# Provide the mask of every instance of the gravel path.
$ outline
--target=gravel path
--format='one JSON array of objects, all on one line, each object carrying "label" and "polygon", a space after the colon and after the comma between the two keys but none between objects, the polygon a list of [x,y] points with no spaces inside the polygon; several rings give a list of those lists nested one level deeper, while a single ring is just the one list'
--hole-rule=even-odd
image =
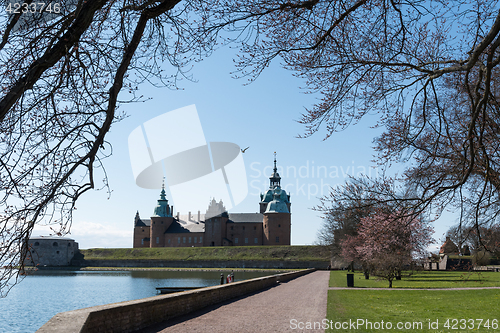
[{"label": "gravel path", "polygon": [[316,271],[266,290],[212,306],[185,316],[169,321],[142,331],[144,333],[166,332],[171,333],[202,332],[237,332],[241,333],[266,332],[325,332],[321,329],[299,329],[300,325],[307,325],[308,321],[312,325],[316,322],[320,322],[326,318],[327,294],[330,271]]}]

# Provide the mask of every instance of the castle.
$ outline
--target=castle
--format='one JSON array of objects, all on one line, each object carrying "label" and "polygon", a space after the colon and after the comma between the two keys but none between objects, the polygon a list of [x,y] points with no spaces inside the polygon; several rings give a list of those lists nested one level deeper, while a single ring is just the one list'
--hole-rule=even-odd
[{"label": "castle", "polygon": [[206,213],[201,215],[199,210],[197,215],[192,215],[190,211],[188,215],[173,215],[172,206],[169,206],[163,186],[158,202],[150,219],[141,219],[138,211],[135,217],[133,243],[133,248],[150,247],[191,247],[214,246],[249,246],[272,245],[291,245],[291,210],[290,197],[280,186],[281,178],[277,171],[275,155],[273,172],[270,178],[270,186],[260,197],[260,213],[227,213],[222,201],[218,202],[212,198]]}]

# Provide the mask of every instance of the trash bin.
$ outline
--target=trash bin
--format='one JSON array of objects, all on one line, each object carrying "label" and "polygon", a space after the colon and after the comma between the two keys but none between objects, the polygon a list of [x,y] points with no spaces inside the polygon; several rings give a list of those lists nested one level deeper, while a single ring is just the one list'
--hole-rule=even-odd
[{"label": "trash bin", "polygon": [[348,273],[347,276],[347,287],[354,287],[354,274],[350,273]]}]

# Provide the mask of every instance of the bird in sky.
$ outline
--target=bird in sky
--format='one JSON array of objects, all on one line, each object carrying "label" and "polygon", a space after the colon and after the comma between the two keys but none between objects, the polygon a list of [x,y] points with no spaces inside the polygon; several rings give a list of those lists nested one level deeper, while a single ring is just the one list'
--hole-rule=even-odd
[{"label": "bird in sky", "polygon": [[245,147],[247,148],[241,149],[242,154],[243,153],[245,153],[245,151],[250,147]]}]

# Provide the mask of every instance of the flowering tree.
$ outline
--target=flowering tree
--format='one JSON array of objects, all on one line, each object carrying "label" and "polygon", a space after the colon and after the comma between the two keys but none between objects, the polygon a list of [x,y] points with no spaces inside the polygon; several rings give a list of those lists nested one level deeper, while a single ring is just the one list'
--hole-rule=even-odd
[{"label": "flowering tree", "polygon": [[341,252],[346,260],[358,260],[364,265],[369,266],[374,274],[387,279],[391,289],[393,279],[400,275],[402,270],[408,267],[416,260],[424,258],[427,246],[431,244],[432,240],[431,235],[433,229],[420,219],[413,216],[404,215],[393,213],[387,213],[380,210],[368,217],[362,218],[358,228],[358,236],[347,238],[343,243],[345,249]]}]

